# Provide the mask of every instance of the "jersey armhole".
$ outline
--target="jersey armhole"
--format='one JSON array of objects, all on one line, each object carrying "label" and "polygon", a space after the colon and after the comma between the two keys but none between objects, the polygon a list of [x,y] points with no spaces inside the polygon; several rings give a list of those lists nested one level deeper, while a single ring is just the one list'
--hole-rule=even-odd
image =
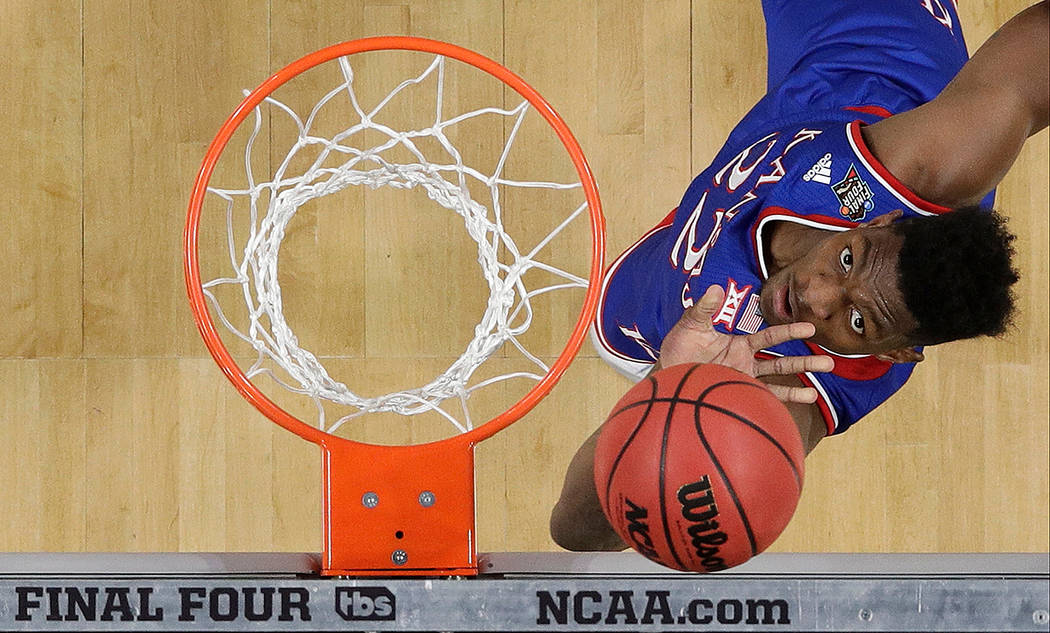
[{"label": "jersey armhole", "polygon": [[896,197],[900,202],[913,211],[922,215],[938,215],[951,211],[951,209],[925,200],[920,197],[909,189],[894,176],[874,155],[864,140],[860,129],[862,122],[858,120],[854,120],[846,125],[846,136],[855,156],[868,172],[878,180],[880,184]]}]

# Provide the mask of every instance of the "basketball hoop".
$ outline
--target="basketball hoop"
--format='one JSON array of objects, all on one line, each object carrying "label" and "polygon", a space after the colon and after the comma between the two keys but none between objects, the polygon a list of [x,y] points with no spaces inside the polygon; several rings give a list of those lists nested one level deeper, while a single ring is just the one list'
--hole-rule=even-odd
[{"label": "basketball hoop", "polygon": [[[604,250],[604,228],[597,188],[581,149],[562,119],[534,89],[498,63],[455,45],[412,37],[380,37],[345,42],[310,54],[280,70],[247,96],[224,123],[208,149],[193,189],[184,232],[184,271],[194,318],[211,354],[240,394],[273,422],[322,447],[324,509],[323,574],[471,575],[476,573],[473,446],[521,418],[549,393],[579,350],[597,305]],[[474,243],[490,296],[470,344],[445,372],[424,386],[371,397],[361,396],[331,376],[317,355],[302,348],[285,317],[277,263],[288,224],[302,205],[350,187],[423,190],[429,200],[459,216]],[[578,182],[512,179],[503,172],[526,115],[539,115],[567,153]],[[442,440],[404,446],[378,446],[334,435],[354,419],[378,412],[435,413],[451,422],[456,434]],[[549,364],[520,341],[533,319],[532,301],[551,292],[585,288],[578,316],[561,353]],[[508,235],[501,207],[509,192],[537,189],[584,198],[568,207],[564,218],[527,249]],[[444,112],[446,78],[451,59],[500,80],[523,100],[511,106],[487,106],[452,116]],[[353,55],[396,51],[433,56],[372,108],[358,98]],[[206,199],[215,201],[226,215],[226,271],[206,277],[201,272],[200,226]],[[498,118],[505,142],[497,160],[486,169],[466,163],[458,131],[473,121]],[[273,96],[280,87],[329,61],[338,66],[338,79],[306,113]],[[589,221],[589,266],[578,274],[541,259],[552,242],[578,218]],[[510,407],[482,424],[475,424],[468,402],[478,389],[520,379],[536,383]],[[426,123],[398,130],[382,119],[383,111],[419,85],[436,85],[432,117]],[[292,146],[282,158],[272,148],[267,178],[255,177],[262,159],[252,151],[264,128],[280,122],[294,128]],[[241,185],[212,185],[219,161],[235,134],[246,136]],[[480,366],[500,350],[518,353],[532,368],[489,377],[476,374]],[[313,425],[292,414],[259,386],[312,399],[319,416]],[[320,133],[318,121],[339,107],[349,116],[334,132]],[[348,411],[331,420],[326,412],[330,402]],[[534,272],[554,280],[531,288]],[[232,354],[222,336],[248,351]],[[218,297],[225,292],[242,300],[235,305]]]}]

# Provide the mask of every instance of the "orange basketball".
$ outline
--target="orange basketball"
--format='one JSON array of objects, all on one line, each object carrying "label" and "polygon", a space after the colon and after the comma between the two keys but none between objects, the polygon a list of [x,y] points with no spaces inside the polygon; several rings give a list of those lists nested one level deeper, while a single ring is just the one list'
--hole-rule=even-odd
[{"label": "orange basketball", "polygon": [[658,371],[633,387],[616,405],[597,442],[594,463],[596,488],[604,512],[621,538],[639,552],[666,567],[706,573],[734,566],[765,550],[785,529],[797,505],[803,484],[804,452],[800,435],[786,407],[758,380],[722,365],[682,364]]}]

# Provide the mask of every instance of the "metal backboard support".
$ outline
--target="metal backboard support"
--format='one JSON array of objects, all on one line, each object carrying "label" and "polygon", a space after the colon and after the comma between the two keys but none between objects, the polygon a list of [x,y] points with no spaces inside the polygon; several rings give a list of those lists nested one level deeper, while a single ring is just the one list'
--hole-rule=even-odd
[{"label": "metal backboard support", "polygon": [[313,554],[0,554],[0,630],[303,631],[1002,631],[1050,631],[1050,554],[766,554],[725,572],[701,575],[669,571],[635,554],[553,554],[495,553],[480,555],[481,574],[475,578],[370,578],[320,577],[320,556]]}]

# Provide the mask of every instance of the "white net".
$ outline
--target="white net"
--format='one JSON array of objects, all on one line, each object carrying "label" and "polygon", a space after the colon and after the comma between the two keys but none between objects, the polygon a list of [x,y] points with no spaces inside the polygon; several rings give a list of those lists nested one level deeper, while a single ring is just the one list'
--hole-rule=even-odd
[{"label": "white net", "polygon": [[[585,278],[539,260],[541,251],[575,219],[586,216],[587,202],[566,209],[564,220],[523,252],[507,233],[501,201],[508,188],[579,189],[581,183],[520,181],[505,177],[507,159],[531,105],[525,100],[511,108],[487,107],[445,118],[442,109],[447,58],[436,55],[421,73],[401,82],[372,108],[365,111],[358,99],[350,57],[336,59],[342,80],[315,104],[304,118],[286,103],[269,96],[253,113],[254,126],[244,148],[244,186],[207,188],[226,209],[229,271],[201,283],[218,321],[253,348],[256,360],[243,369],[250,380],[265,376],[288,390],[309,397],[317,406],[319,428],[332,433],[349,420],[367,413],[390,412],[406,415],[435,411],[462,433],[474,427],[467,401],[475,390],[510,379],[541,380],[550,367],[522,344],[521,337],[533,322],[532,298],[556,290],[587,287]],[[430,200],[461,217],[467,233],[477,245],[477,261],[490,294],[482,317],[466,349],[443,373],[421,387],[365,398],[331,377],[316,354],[303,348],[285,317],[277,263],[290,221],[305,203],[352,186],[422,189]],[[505,142],[498,161],[485,172],[466,163],[450,138],[452,130],[482,115],[504,118]],[[438,93],[426,125],[397,131],[383,121],[383,111],[402,92],[425,81],[433,82]],[[269,176],[259,179],[253,171],[253,151],[267,114],[295,125],[295,142]],[[470,382],[479,366],[508,343],[527,361],[527,369]],[[353,123],[333,135],[316,132],[315,122],[332,103],[350,104]],[[233,288],[245,305],[224,311],[217,296],[221,288]],[[525,275],[529,270],[545,270],[545,284],[528,288]],[[330,417],[323,401],[346,406],[348,413]],[[439,156],[427,156],[424,148],[440,147]]]}]

